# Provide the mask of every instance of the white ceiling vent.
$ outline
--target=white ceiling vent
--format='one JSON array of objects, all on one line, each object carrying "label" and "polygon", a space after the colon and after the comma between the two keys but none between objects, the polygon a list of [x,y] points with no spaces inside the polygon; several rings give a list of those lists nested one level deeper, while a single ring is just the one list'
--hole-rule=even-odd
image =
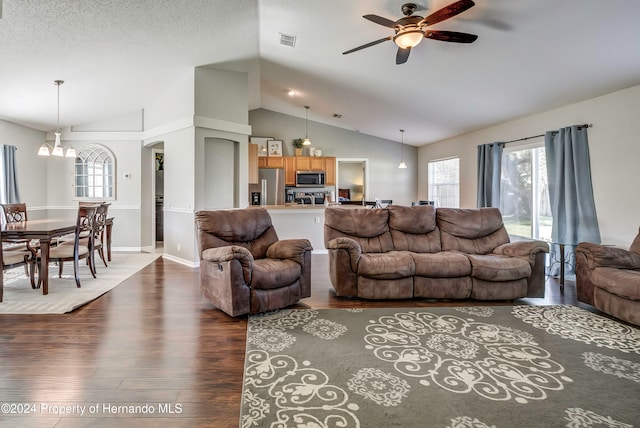
[{"label": "white ceiling vent", "polygon": [[287,35],[288,34],[279,33],[280,37],[280,44],[285,46],[294,47],[295,47],[296,37],[297,36]]}]

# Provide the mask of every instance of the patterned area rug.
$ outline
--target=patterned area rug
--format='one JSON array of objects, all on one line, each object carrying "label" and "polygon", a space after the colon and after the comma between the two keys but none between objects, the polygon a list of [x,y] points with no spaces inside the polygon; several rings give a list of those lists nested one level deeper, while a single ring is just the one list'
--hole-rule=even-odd
[{"label": "patterned area rug", "polygon": [[640,423],[640,330],[571,306],[522,306],[391,309],[284,310],[249,318],[242,404],[240,422],[242,427],[446,427],[451,428],[574,427],[634,427]]},{"label": "patterned area rug", "polygon": [[70,261],[64,264],[63,278],[58,278],[58,267],[52,264],[49,273],[49,291],[48,295],[43,295],[41,289],[32,289],[29,279],[25,276],[23,266],[5,272],[3,302],[0,302],[0,314],[60,314],[69,312],[94,300],[109,291],[153,261],[160,256],[159,254],[131,253],[115,253],[106,268],[98,259],[97,278],[93,278],[83,260],[80,267],[80,276],[81,288],[77,288],[73,273],[73,265]]}]

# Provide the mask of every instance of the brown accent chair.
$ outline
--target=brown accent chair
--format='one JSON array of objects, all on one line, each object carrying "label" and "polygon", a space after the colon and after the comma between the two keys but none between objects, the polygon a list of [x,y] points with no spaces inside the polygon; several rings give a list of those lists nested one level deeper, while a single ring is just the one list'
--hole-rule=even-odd
[{"label": "brown accent chair", "polygon": [[283,308],[311,295],[311,253],[312,247],[308,239],[279,240],[267,210],[263,208],[247,208],[249,209],[201,211],[194,214],[198,232],[198,246],[200,261],[200,291],[213,305],[232,316],[269,311]]},{"label": "brown accent chair", "polygon": [[430,205],[408,207],[402,206],[369,209],[347,208],[326,208],[325,213],[324,241],[329,253],[330,278],[337,295],[373,299],[401,299],[414,298],[500,300],[510,300],[526,297],[544,297],[545,255],[548,251],[548,245],[540,241],[510,241],[499,210],[495,208],[468,209],[436,208]]},{"label": "brown accent chair", "polygon": [[640,231],[632,243],[628,251],[620,248],[585,242],[579,243],[575,250],[576,258],[576,285],[578,301],[589,304],[607,314],[635,325],[640,325]]}]

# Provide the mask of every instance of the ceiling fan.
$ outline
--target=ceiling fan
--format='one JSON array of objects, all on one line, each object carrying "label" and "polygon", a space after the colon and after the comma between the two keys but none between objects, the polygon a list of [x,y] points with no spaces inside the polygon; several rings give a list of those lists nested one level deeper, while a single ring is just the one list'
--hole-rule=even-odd
[{"label": "ceiling fan", "polygon": [[473,34],[449,31],[428,30],[427,27],[451,18],[476,5],[472,0],[460,0],[434,12],[425,18],[413,14],[417,8],[416,3],[405,3],[402,7],[403,17],[395,21],[373,14],[364,15],[363,18],[380,25],[394,29],[395,35],[389,36],[363,45],[342,53],[348,54],[392,39],[398,46],[396,58],[396,64],[402,64],[406,62],[412,49],[424,38],[449,42],[466,43],[473,43],[479,37]]}]

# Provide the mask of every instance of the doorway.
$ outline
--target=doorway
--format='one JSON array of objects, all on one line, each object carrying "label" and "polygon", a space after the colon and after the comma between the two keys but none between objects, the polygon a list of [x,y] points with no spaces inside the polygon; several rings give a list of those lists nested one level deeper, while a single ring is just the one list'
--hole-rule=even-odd
[{"label": "doorway", "polygon": [[164,234],[164,165],[165,158],[163,147],[163,143],[154,145],[152,149],[153,174],[152,179],[152,194],[154,199],[152,206],[153,213],[152,217],[154,220],[152,233],[155,251],[163,252]]},{"label": "doorway", "polygon": [[362,203],[367,200],[368,192],[368,159],[364,158],[337,158],[337,172],[336,170],[338,193],[338,200],[342,202],[357,203]]}]

